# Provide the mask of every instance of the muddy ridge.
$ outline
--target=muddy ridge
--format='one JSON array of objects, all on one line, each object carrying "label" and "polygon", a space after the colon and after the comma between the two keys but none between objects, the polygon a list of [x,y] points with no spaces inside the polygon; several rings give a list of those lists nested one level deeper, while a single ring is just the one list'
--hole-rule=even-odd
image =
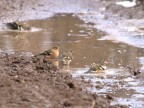
[{"label": "muddy ridge", "polygon": [[1,54],[0,57],[0,73],[1,71],[0,78],[1,82],[0,83],[0,107],[3,108],[29,108],[33,107],[36,108],[40,107],[47,108],[47,107],[52,108],[56,108],[54,107],[61,108],[67,107],[76,108],[125,108],[119,105],[111,107],[110,102],[111,98],[102,97],[98,96],[95,94],[90,94],[86,91],[82,90],[83,84],[77,82],[78,80],[73,79],[71,75],[67,73],[61,73],[51,62],[46,60],[47,59],[41,58],[31,57],[19,54],[10,54],[12,55],[5,54]]}]

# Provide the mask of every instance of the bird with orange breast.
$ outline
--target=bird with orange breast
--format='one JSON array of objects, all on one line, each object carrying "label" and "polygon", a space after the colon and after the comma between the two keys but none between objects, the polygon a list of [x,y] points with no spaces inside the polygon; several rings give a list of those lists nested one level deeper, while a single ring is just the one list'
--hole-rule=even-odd
[{"label": "bird with orange breast", "polygon": [[35,55],[35,57],[39,56],[43,56],[42,55],[48,59],[57,59],[59,55],[59,47],[57,46],[52,47],[51,49],[44,51],[44,52],[37,55]]}]

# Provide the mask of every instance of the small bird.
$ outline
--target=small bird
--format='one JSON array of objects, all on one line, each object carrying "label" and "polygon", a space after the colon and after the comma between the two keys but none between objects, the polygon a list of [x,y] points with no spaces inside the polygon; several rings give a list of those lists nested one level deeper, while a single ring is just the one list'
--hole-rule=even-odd
[{"label": "small bird", "polygon": [[55,46],[50,49],[46,51],[44,51],[44,52],[37,55],[35,55],[35,57],[39,56],[43,56],[42,55],[49,59],[54,59],[58,58],[59,54],[59,47],[57,46]]},{"label": "small bird", "polygon": [[89,70],[88,69],[87,73],[94,72],[103,72],[106,68],[106,64],[108,64],[108,62],[104,59],[100,59],[96,65],[96,63],[92,63]]},{"label": "small bird", "polygon": [[64,65],[69,65],[71,62],[73,58],[73,52],[75,51],[71,50],[68,50],[68,51],[62,54],[60,58],[60,59]]},{"label": "small bird", "polygon": [[94,63],[92,63],[90,69],[86,72],[90,73],[88,72],[101,72],[106,69],[106,66]]},{"label": "small bird", "polygon": [[16,20],[17,21],[11,22],[6,24],[8,28],[15,30],[21,30],[19,31],[26,30],[30,30],[32,28],[30,27],[25,23],[20,22]]}]

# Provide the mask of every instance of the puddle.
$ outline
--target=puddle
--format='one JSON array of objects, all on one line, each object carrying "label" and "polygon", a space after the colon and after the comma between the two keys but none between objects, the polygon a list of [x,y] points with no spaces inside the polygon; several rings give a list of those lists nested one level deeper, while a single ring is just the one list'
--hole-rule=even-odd
[{"label": "puddle", "polygon": [[[95,29],[95,23],[87,23],[79,19],[76,15],[72,14],[58,14],[48,19],[38,20],[32,20],[27,22],[30,26],[43,29],[41,31],[33,32],[0,32],[0,48],[7,52],[30,52],[34,54],[40,53],[54,46],[59,46],[61,54],[69,49],[73,49],[75,52],[74,56],[74,60],[71,62],[70,66],[60,66],[60,69],[64,72],[71,72],[74,77],[79,77],[83,76],[83,80],[90,81],[93,86],[86,88],[90,91],[104,96],[107,92],[116,98],[111,104],[119,103],[128,105],[133,108],[138,104],[137,108],[142,108],[144,101],[144,88],[143,90],[144,85],[142,80],[131,75],[128,71],[124,69],[121,65],[130,65],[135,66],[139,68],[144,69],[144,52],[143,48],[139,47],[135,47],[129,44],[124,43],[120,42],[113,42],[106,39],[101,39],[107,35],[99,30]],[[97,63],[100,59],[104,59],[108,61],[107,68],[104,72],[100,73],[84,73],[88,70],[91,63]],[[136,41],[135,39],[134,37],[134,41]]]}]

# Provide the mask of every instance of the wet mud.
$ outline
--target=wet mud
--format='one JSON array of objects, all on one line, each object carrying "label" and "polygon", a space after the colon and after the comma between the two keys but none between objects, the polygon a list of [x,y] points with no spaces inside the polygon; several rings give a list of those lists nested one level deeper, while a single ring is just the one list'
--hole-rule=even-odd
[{"label": "wet mud", "polygon": [[115,108],[124,108],[124,107],[117,105],[119,106],[111,106],[110,103],[110,99],[107,99],[104,97],[97,96],[96,94],[90,94],[86,91],[82,90],[82,87],[84,87],[84,83],[78,83],[78,80],[74,80],[70,74],[68,73],[63,73],[59,72],[59,71],[56,66],[55,66],[49,61],[47,59],[28,56],[25,55],[27,54],[11,54],[9,55],[3,52],[0,56],[0,73],[1,71],[0,78],[1,82],[0,83],[0,90],[1,90],[0,94],[0,98],[1,104],[0,102],[0,107],[5,108],[29,108],[33,107],[35,108],[39,107],[48,108],[46,107],[52,108],[57,107],[62,108],[66,107],[77,108],[110,108],[108,107]]},{"label": "wet mud", "polygon": [[[20,0],[10,0],[6,1],[2,0],[0,3],[1,8],[0,19],[0,53],[0,72],[1,70],[0,79],[1,79],[0,88],[2,92],[0,92],[1,100],[0,106],[6,108],[12,107],[17,108],[41,107],[48,108],[46,107],[52,108],[56,107],[61,108],[65,107],[78,108],[123,108],[127,107],[115,104],[124,104],[131,108],[141,108],[144,106],[143,101],[144,97],[143,82],[144,59],[143,58],[144,54],[143,49],[143,20],[140,20],[144,17],[143,6],[141,5],[129,8],[125,8],[121,6],[118,6],[114,3],[121,0],[94,0],[85,0],[81,1],[73,0],[68,1],[64,0],[60,2],[47,0],[26,1]],[[70,64],[70,66],[64,66],[60,63],[55,66],[55,63],[44,58],[37,58],[32,55],[38,54],[52,47],[53,46],[60,46],[60,55],[69,49],[73,49],[75,51],[74,58]],[[16,20],[24,21],[32,27],[32,31],[27,31],[11,30],[5,27],[5,24]],[[108,62],[106,70],[99,73],[86,73],[89,69],[91,63],[98,63],[104,59]],[[117,28],[120,29],[118,32]]]}]

